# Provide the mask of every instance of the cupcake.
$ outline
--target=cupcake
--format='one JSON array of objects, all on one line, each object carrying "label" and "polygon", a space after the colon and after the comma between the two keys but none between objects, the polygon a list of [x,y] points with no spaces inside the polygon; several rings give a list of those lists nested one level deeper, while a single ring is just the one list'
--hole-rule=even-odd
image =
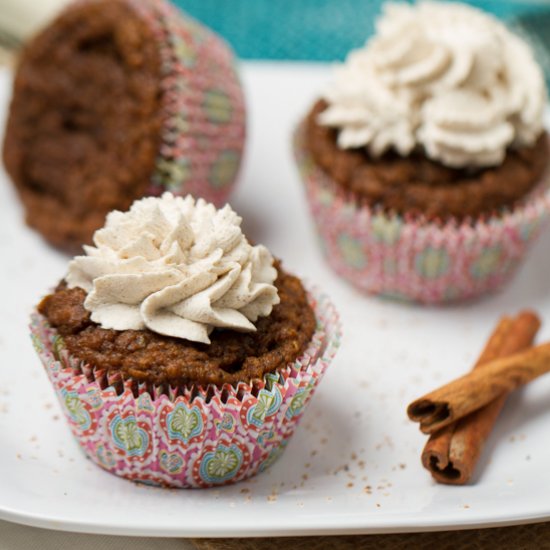
[{"label": "cupcake", "polygon": [[201,199],[184,198],[165,193],[160,198],[148,197],[135,202],[127,213],[115,211],[108,215],[105,227],[95,232],[93,246],[85,246],[85,254],[71,260],[65,279],[38,306],[31,323],[32,340],[57,394],[75,438],[89,458],[103,468],[122,477],[158,485],[178,487],[207,487],[238,481],[266,468],[280,455],[339,345],[339,326],[336,313],[326,297],[314,289],[306,290],[298,278],[286,272],[263,245],[251,246],[240,230],[241,218],[227,205],[220,210]]},{"label": "cupcake", "polygon": [[73,3],[23,49],[17,68],[3,150],[4,162],[25,207],[27,223],[37,230],[52,244],[66,250],[79,251],[82,244],[90,244],[93,232],[104,224],[106,214],[113,209],[127,210],[133,201],[147,195],[159,196],[165,191],[183,195],[194,194],[218,205],[225,203],[237,175],[245,138],[245,116],[243,94],[230,49],[220,38],[163,0],[84,0]]},{"label": "cupcake", "polygon": [[295,154],[305,183],[306,194],[328,262],[340,275],[368,293],[427,303],[468,299],[496,289],[509,279],[547,220],[549,211],[549,140],[542,123],[547,96],[543,76],[527,45],[492,17],[472,7],[455,3],[424,2],[417,4],[388,4],[377,23],[376,34],[362,49],[352,52],[329,86],[298,127],[294,137]]}]

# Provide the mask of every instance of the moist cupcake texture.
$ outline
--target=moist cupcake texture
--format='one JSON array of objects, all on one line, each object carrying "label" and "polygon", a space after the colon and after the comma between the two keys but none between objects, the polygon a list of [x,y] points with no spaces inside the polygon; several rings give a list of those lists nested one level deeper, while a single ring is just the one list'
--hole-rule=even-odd
[{"label": "moist cupcake texture", "polygon": [[334,270],[365,292],[409,301],[439,303],[469,299],[499,288],[512,276],[527,251],[547,223],[550,210],[550,144],[543,122],[547,93],[542,73],[526,43],[493,17],[470,6],[455,2],[388,3],[376,25],[376,35],[361,49],[350,53],[345,63],[335,71],[333,79],[302,120],[294,135],[294,150],[324,254]]},{"label": "moist cupcake texture", "polygon": [[94,231],[103,225],[107,213],[115,209],[127,210],[134,200],[146,195],[158,195],[167,190],[183,194],[192,193],[220,204],[226,200],[237,173],[244,140],[244,109],[243,98],[231,51],[218,37],[162,0],[86,0],[72,5],[25,46],[18,64],[4,144],[4,162],[25,206],[27,222],[54,245],[74,252],[90,241]]},{"label": "moist cupcake texture", "polygon": [[286,273],[263,245],[251,246],[240,229],[241,220],[228,205],[219,210],[201,199],[176,197],[166,192],[162,197],[137,200],[127,212],[111,211],[103,228],[94,233],[94,244],[70,262],[65,280],[39,304],[31,324],[33,342],[65,412],[72,431],[87,456],[103,468],[124,478],[173,487],[206,487],[239,481],[267,468],[281,455],[337,348],[340,333],[337,315],[325,296],[314,290],[306,291],[298,278]]},{"label": "moist cupcake texture", "polygon": [[500,165],[482,168],[453,168],[431,159],[420,149],[413,151],[407,156],[402,156],[394,151],[387,151],[379,157],[374,157],[365,149],[341,149],[337,142],[338,130],[319,124],[318,117],[328,109],[327,101],[319,100],[312,109],[306,121],[306,146],[317,165],[345,190],[355,195],[358,202],[393,213],[404,215],[422,216],[431,220],[459,220],[476,218],[511,208],[525,197],[540,183],[547,168],[550,155],[550,143],[547,134],[542,132],[532,145],[510,149]]},{"label": "moist cupcake texture", "polygon": [[269,316],[258,319],[255,332],[245,333],[217,329],[210,336],[210,345],[161,335],[149,330],[120,330],[104,329],[90,319],[90,312],[84,308],[86,292],[79,288],[68,289],[64,284],[40,303],[38,310],[59,333],[72,356],[109,372],[119,372],[124,378],[159,386],[164,385],[177,386],[214,384],[219,387],[223,385],[262,379],[265,374],[279,370],[291,363],[304,352],[313,335],[316,323],[313,311],[308,302],[305,290],[297,278],[284,272],[278,263],[275,284],[280,300]]},{"label": "moist cupcake texture", "polygon": [[77,257],[70,263],[68,275],[55,291],[40,303],[38,310],[59,333],[71,355],[99,369],[120,373],[123,378],[156,385],[230,384],[262,378],[265,374],[285,367],[303,353],[315,330],[315,317],[299,279],[286,273],[262,245],[251,246],[239,229],[240,218],[227,206],[217,212],[212,205],[188,197],[184,199],[165,194],[161,199],[151,198],[136,202],[127,213],[115,212],[108,215],[106,226],[95,234],[95,247],[85,247],[86,255]]}]

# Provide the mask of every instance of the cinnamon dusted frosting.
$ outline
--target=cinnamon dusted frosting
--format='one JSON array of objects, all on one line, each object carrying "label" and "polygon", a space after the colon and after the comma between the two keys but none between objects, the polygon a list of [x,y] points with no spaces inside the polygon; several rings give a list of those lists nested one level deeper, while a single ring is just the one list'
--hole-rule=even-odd
[{"label": "cinnamon dusted frosting", "polygon": [[366,147],[371,155],[378,156],[392,148],[405,157],[416,147],[422,147],[428,157],[451,167],[482,167],[501,164],[508,147],[531,146],[543,130],[543,113],[547,95],[542,73],[526,43],[493,17],[469,6],[455,3],[423,2],[416,5],[391,3],[386,5],[383,17],[377,23],[377,34],[363,49],[352,52],[324,96],[329,106],[319,117],[319,123],[339,129],[338,144],[343,149]]},{"label": "cinnamon dusted frosting", "polygon": [[106,225],[94,234],[94,246],[84,246],[86,255],[77,257],[70,262],[66,278],[69,288],[80,287],[88,293],[84,306],[91,314],[91,319],[104,328],[119,330],[136,330],[147,328],[156,333],[209,344],[209,334],[216,326],[246,332],[256,330],[253,323],[261,316],[268,316],[280,299],[274,284],[277,274],[270,252],[263,245],[251,246],[241,231],[241,218],[227,205],[220,210],[200,199],[175,197],[167,192],[160,198],[146,198],[135,202],[128,212],[113,211],[108,215]]}]

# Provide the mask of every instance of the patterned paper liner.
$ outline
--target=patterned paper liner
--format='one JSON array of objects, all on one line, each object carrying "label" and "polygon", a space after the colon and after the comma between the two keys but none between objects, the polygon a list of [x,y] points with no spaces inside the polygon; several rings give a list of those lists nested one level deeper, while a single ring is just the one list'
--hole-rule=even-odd
[{"label": "patterned paper liner", "polygon": [[58,334],[41,315],[34,313],[31,320],[31,334],[34,346],[54,387],[73,434],[88,457],[101,467],[116,475],[154,485],[188,488],[216,486],[240,481],[264,470],[280,456],[338,347],[341,333],[338,315],[326,296],[315,291],[308,296],[317,318],[317,328],[307,349],[301,357],[277,373],[271,373],[249,384],[227,385],[220,389],[213,386],[186,388],[149,388],[142,384],[136,384],[87,365],[70,356]]},{"label": "patterned paper liner", "polygon": [[234,56],[229,46],[217,35],[180,11],[166,0],[126,0],[151,29],[158,43],[161,59],[161,78],[163,125],[161,132],[161,145],[154,174],[147,194],[158,195],[165,191],[183,195],[191,194],[203,198],[219,206],[225,203],[238,174],[245,140],[245,108],[242,88],[234,64]]},{"label": "patterned paper liner", "polygon": [[304,128],[303,123],[296,130],[294,137],[294,152],[305,187],[307,197],[325,257],[336,272],[360,289],[369,293],[401,300],[433,304],[469,299],[500,288],[512,275],[527,251],[548,221],[550,210],[550,172],[546,174],[536,191],[526,201],[509,212],[472,223],[451,221],[444,224],[418,219],[406,219],[361,205],[317,166],[304,144]]}]

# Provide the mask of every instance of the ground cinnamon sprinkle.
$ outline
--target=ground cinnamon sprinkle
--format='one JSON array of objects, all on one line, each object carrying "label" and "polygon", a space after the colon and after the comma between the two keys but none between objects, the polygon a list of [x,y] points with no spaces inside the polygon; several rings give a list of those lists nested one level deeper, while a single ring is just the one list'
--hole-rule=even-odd
[{"label": "ground cinnamon sprinkle", "polygon": [[83,304],[86,294],[81,288],[67,289],[65,285],[61,285],[41,302],[38,309],[61,335],[71,355],[99,368],[121,372],[123,377],[158,385],[214,384],[218,386],[261,378],[266,373],[281,369],[301,355],[311,340],[316,324],[315,315],[308,302],[306,293],[299,279],[286,273],[278,266],[278,277],[275,282],[282,302],[275,306],[270,316],[261,318],[256,323],[257,331],[253,333],[239,333],[229,330],[215,330],[211,335],[210,345],[159,335],[148,330],[128,331],[105,330],[91,321],[89,312],[85,310]]}]

